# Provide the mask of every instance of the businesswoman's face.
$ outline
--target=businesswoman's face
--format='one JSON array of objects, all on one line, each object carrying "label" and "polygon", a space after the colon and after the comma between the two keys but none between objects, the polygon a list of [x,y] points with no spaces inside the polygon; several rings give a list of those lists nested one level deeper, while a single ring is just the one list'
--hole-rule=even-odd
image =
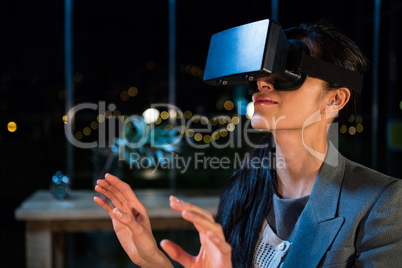
[{"label": "businesswoman's face", "polygon": [[271,131],[286,130],[291,130],[302,129],[315,123],[325,121],[328,117],[326,108],[331,101],[334,95],[334,91],[326,91],[324,88],[324,81],[318,78],[308,77],[303,85],[299,89],[291,91],[279,91],[275,90],[275,84],[269,76],[257,79],[258,92],[253,94],[252,98],[254,105],[254,113],[251,120],[252,127],[256,129],[266,129]]}]

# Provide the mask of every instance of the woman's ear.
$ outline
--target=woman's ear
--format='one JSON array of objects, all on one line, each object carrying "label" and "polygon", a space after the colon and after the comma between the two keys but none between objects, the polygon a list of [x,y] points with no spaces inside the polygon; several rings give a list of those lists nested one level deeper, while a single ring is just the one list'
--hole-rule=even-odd
[{"label": "woman's ear", "polygon": [[331,110],[341,111],[340,110],[348,103],[351,94],[349,89],[345,87],[341,87],[343,88],[339,88],[332,92],[331,97],[330,96],[328,103],[327,101],[327,106],[330,106]]}]

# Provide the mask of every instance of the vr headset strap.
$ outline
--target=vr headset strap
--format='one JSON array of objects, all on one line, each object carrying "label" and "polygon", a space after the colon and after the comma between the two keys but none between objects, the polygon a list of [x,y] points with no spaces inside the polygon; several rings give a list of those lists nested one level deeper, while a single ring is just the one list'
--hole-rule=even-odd
[{"label": "vr headset strap", "polygon": [[350,70],[333,64],[311,56],[304,54],[300,66],[299,71],[305,73],[311,76],[319,78],[332,83],[335,83],[361,93],[362,84],[363,80],[363,76],[357,72],[352,71]]}]

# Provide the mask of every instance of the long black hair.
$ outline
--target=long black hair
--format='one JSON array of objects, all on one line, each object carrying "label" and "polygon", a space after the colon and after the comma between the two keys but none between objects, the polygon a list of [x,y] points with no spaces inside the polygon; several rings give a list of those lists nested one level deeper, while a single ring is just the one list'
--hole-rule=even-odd
[{"label": "long black hair", "polygon": [[275,149],[272,134],[269,134],[262,139],[259,147],[252,150],[241,166],[226,183],[221,193],[220,202],[216,218],[216,221],[222,225],[226,240],[232,245],[232,263],[234,267],[250,267],[254,251],[264,219],[268,213],[271,203],[272,196],[277,185],[275,168]]},{"label": "long black hair", "polygon": [[[277,181],[275,175],[275,163],[271,160],[271,167],[250,165],[250,161],[255,158],[266,159],[270,156],[274,159],[273,137],[270,133],[261,142],[267,146],[260,148],[256,148],[250,153],[249,161],[245,161],[241,168],[237,170],[227,182],[223,188],[216,217],[216,221],[222,225],[226,240],[232,245],[232,263],[234,267],[251,268],[257,241],[264,221],[267,216],[271,206],[273,194],[277,187]],[[306,43],[309,47],[313,56],[363,74],[367,68],[367,61],[353,41],[338,32],[324,20],[316,23],[303,24],[287,32],[287,38],[292,39],[298,39]],[[355,109],[358,94],[352,91],[352,95],[348,104],[342,109],[345,114],[340,116],[346,118]],[[325,82],[324,89],[331,90],[335,89],[338,85]]]}]

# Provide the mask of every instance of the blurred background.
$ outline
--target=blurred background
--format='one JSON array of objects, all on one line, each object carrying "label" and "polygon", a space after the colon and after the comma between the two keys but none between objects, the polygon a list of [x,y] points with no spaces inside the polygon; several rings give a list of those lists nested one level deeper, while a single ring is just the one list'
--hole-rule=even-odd
[{"label": "blurred background", "polygon": [[[24,223],[14,219],[14,210],[29,196],[38,189],[49,189],[53,174],[59,171],[69,175],[72,189],[93,189],[94,181],[107,171],[119,175],[134,188],[219,189],[233,172],[233,168],[196,170],[192,168],[172,175],[167,169],[152,173],[145,169],[132,168],[126,161],[119,161],[116,152],[118,129],[111,121],[125,120],[132,115],[141,116],[152,104],[172,102],[172,91],[175,95],[174,103],[183,112],[173,115],[161,108],[153,124],[160,134],[161,140],[170,138],[171,129],[181,133],[195,144],[206,145],[206,149],[194,149],[184,141],[176,148],[166,148],[159,151],[139,151],[138,154],[166,154],[177,149],[177,155],[189,156],[198,150],[207,156],[232,157],[236,153],[243,155],[251,149],[244,143],[222,150],[208,145],[213,140],[224,145],[239,126],[248,120],[247,108],[250,98],[244,88],[217,88],[203,84],[202,77],[211,35],[225,29],[261,19],[276,17],[284,29],[309,21],[325,19],[357,43],[372,65],[365,78],[363,90],[356,115],[339,126],[339,141],[341,153],[350,159],[395,177],[401,177],[402,149],[402,89],[397,77],[401,74],[401,33],[402,1],[397,0],[281,1],[255,0],[243,1],[183,1],[90,0],[72,2],[72,34],[68,41],[65,37],[65,2],[61,0],[46,1],[4,0],[0,4],[0,195],[2,207],[0,239],[7,250],[1,250],[2,267],[25,267]],[[67,267],[133,267],[119,245],[113,232],[70,234],[67,240]],[[101,128],[117,130],[105,136],[106,145],[102,148],[79,149],[66,140],[65,131],[67,108],[82,103],[104,104],[105,110],[83,110],[76,114],[71,132],[75,140],[82,142],[98,141]],[[179,244],[181,240],[190,251],[196,253],[198,249],[196,233],[174,234]],[[69,40],[72,44],[71,65],[66,67],[65,45]],[[175,122],[181,118],[195,121],[190,127],[184,128]],[[209,122],[213,127],[210,133],[197,133]],[[135,123],[128,125],[128,135],[136,135]],[[173,234],[161,232],[156,234],[157,240]]]}]

